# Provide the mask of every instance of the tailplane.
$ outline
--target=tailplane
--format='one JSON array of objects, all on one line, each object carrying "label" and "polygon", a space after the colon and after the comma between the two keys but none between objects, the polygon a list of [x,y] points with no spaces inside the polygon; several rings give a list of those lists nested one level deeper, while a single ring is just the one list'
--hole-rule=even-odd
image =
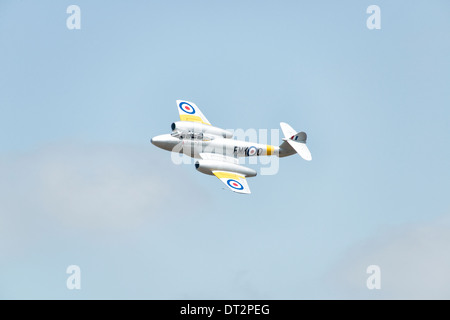
[{"label": "tailplane", "polygon": [[305,132],[296,132],[288,123],[281,122],[280,125],[284,135],[283,142],[280,146],[280,157],[291,155],[297,152],[304,160],[311,161],[312,159],[311,153],[306,145],[307,135]]}]

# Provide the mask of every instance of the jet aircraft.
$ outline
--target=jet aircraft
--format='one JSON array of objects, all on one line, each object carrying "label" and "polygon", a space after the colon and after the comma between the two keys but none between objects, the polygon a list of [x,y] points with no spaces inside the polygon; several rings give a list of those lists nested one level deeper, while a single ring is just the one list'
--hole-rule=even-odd
[{"label": "jet aircraft", "polygon": [[307,136],[305,132],[298,132],[286,123],[282,122],[280,124],[284,137],[280,146],[275,146],[233,139],[233,133],[218,127],[212,126],[197,105],[192,102],[181,100],[176,100],[177,106],[181,120],[171,124],[172,133],[156,136],[151,139],[152,144],[162,149],[173,152],[182,153],[193,158],[198,159],[195,163],[195,168],[202,173],[215,176],[219,179],[232,191],[243,194],[251,194],[246,178],[257,176],[255,170],[239,164],[239,157],[270,156],[286,157],[297,153],[304,159],[308,161],[312,160],[311,154],[306,144]]}]

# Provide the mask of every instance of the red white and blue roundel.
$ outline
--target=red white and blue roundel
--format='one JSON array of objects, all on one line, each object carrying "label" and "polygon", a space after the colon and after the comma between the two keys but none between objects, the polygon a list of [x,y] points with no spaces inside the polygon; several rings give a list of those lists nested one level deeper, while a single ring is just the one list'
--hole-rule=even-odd
[{"label": "red white and blue roundel", "polygon": [[257,154],[257,148],[253,146],[252,146],[248,148],[247,151],[247,156],[253,156]]},{"label": "red white and blue roundel", "polygon": [[195,114],[195,108],[193,106],[186,102],[182,102],[179,104],[179,108],[186,113],[191,114]]},{"label": "red white and blue roundel", "polygon": [[241,183],[236,180],[232,179],[228,179],[227,182],[228,186],[229,186],[234,189],[239,190],[243,190],[244,188]]}]

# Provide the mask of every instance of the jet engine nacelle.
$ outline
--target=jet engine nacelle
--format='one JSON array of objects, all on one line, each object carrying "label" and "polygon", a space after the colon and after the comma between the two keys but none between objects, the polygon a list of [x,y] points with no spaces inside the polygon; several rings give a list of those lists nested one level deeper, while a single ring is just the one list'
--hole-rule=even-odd
[{"label": "jet engine nacelle", "polygon": [[257,175],[257,172],[253,169],[240,165],[222,161],[210,160],[198,160],[195,164],[195,168],[199,171],[205,174],[213,175],[212,171],[227,171],[235,173],[240,174],[246,177],[253,177]]},{"label": "jet engine nacelle", "polygon": [[172,131],[178,131],[184,133],[192,132],[195,133],[200,133],[218,136],[225,138],[233,138],[233,133],[229,131],[216,127],[209,125],[203,124],[203,123],[183,121],[173,122],[171,126]]}]

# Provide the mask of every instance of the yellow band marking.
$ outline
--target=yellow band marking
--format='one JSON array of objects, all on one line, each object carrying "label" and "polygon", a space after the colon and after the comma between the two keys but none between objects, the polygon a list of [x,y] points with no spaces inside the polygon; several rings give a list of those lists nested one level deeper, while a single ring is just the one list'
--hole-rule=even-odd
[{"label": "yellow band marking", "polygon": [[229,179],[245,179],[245,177],[244,176],[228,172],[216,171],[214,172],[213,172],[216,177],[220,179],[224,178]]},{"label": "yellow band marking", "polygon": [[200,116],[189,115],[181,114],[180,116],[180,120],[182,121],[186,121],[197,122],[209,125],[211,124],[204,122],[203,121]]}]

